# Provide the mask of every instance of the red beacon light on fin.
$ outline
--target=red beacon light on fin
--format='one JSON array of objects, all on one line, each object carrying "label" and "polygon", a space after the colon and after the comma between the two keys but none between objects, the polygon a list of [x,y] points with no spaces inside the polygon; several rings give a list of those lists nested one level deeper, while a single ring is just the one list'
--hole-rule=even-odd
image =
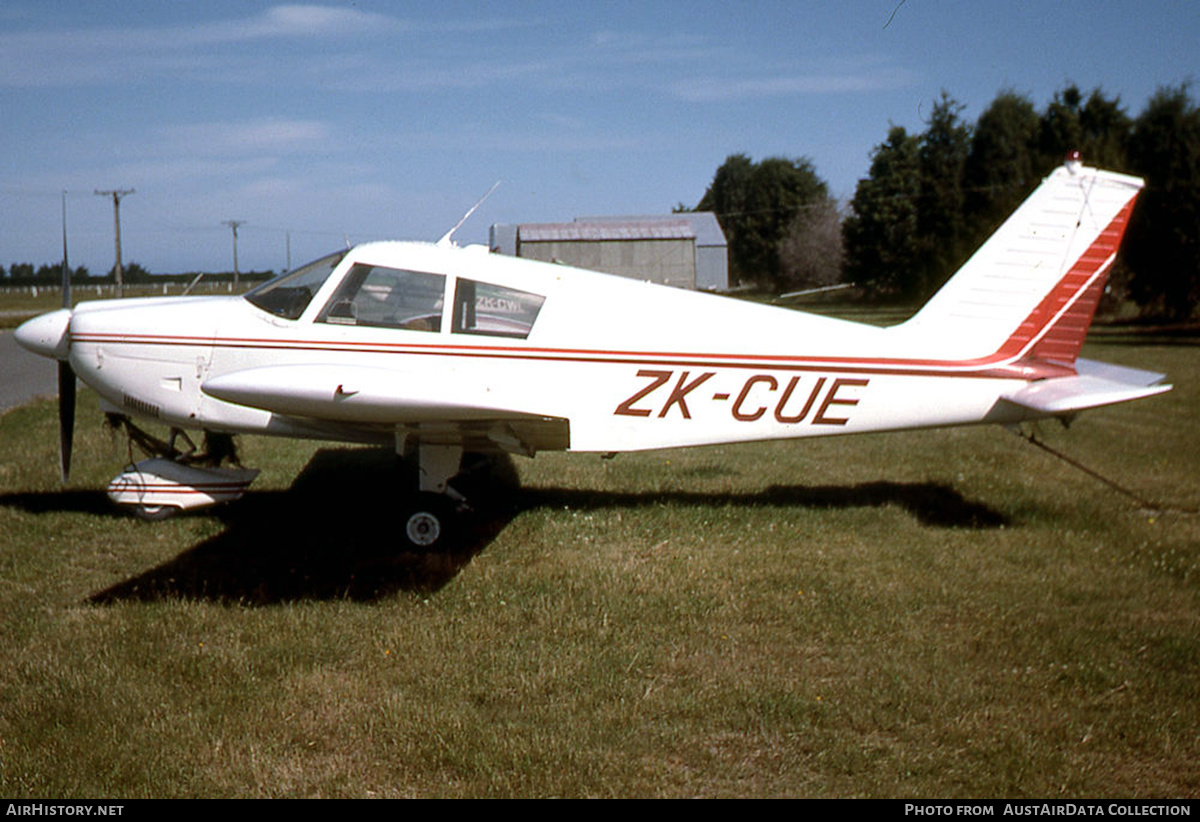
[{"label": "red beacon light on fin", "polygon": [[1081,152],[1078,150],[1070,150],[1066,155],[1064,159],[1064,163],[1069,172],[1074,175],[1079,172],[1083,164]]}]

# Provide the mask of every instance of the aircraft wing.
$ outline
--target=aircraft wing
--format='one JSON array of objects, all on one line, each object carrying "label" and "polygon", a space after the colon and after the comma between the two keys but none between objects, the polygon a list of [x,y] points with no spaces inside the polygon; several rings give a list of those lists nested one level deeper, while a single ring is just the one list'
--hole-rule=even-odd
[{"label": "aircraft wing", "polygon": [[1064,414],[1142,398],[1165,392],[1173,387],[1169,384],[1162,384],[1165,374],[1118,366],[1080,358],[1075,363],[1077,375],[1047,379],[1034,382],[1003,398],[1011,403],[1044,414]]},{"label": "aircraft wing", "polygon": [[202,384],[203,393],[221,400],[282,415],[341,424],[420,428],[420,439],[441,443],[487,440],[506,451],[531,454],[539,450],[567,447],[568,425],[565,419],[533,413],[480,386],[464,386],[450,375],[445,379],[431,380],[427,374],[418,375],[372,367],[327,365],[281,365],[246,369],[214,377]]}]

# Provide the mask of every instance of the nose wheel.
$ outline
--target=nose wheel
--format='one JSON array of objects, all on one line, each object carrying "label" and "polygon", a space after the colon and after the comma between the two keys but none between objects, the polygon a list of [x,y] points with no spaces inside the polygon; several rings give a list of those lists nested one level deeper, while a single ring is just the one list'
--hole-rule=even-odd
[{"label": "nose wheel", "polygon": [[[109,424],[116,428],[124,428],[130,440],[131,464],[108,484],[109,498],[142,520],[155,521],[167,519],[182,511],[239,499],[257,476],[258,470],[240,468],[231,436],[213,432],[205,432],[205,453],[200,453],[186,432],[172,428],[168,441],[162,441],[139,428],[125,416],[109,414]],[[152,456],[137,462],[131,460],[134,445]],[[220,467],[228,462],[238,467]],[[183,450],[177,447],[182,440]]]},{"label": "nose wheel", "polygon": [[166,520],[171,518],[181,511],[179,507],[167,505],[130,505],[129,508],[136,517],[144,521],[151,522],[157,522]]}]

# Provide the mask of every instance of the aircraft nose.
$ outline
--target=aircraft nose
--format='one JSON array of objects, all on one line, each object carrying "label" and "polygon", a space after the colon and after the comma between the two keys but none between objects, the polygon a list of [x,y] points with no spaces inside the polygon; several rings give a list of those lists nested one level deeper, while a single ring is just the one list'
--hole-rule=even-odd
[{"label": "aircraft nose", "polygon": [[64,308],[37,317],[27,321],[16,329],[14,336],[18,343],[28,350],[36,354],[65,362],[69,355],[69,329],[72,313],[71,309]]}]

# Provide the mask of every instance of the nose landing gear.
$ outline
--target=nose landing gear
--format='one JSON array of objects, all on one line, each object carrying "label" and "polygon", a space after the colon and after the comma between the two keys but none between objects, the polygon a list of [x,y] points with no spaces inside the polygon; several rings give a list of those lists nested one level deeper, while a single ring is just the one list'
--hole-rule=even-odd
[{"label": "nose landing gear", "polygon": [[[135,444],[151,457],[131,464],[108,484],[108,497],[140,518],[153,521],[166,519],[180,512],[239,499],[259,474],[258,470],[242,468],[238,463],[231,435],[206,432],[204,452],[198,453],[195,445],[184,431],[172,428],[168,442],[159,440],[133,424],[126,416],[110,415],[109,424],[124,429],[130,438],[130,451]],[[236,467],[221,467],[224,462],[231,462]],[[184,444],[182,451],[178,446],[181,439]]]}]

